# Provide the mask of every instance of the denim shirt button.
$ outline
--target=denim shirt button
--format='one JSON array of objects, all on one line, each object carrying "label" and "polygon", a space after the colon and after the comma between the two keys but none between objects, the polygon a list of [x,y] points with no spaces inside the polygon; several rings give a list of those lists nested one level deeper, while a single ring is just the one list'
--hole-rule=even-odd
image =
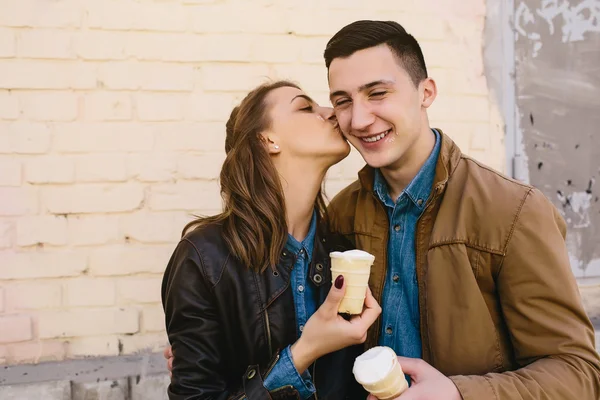
[{"label": "denim shirt button", "polygon": [[389,335],[390,335],[394,332],[393,331],[392,327],[389,327],[389,325],[386,329],[386,333]]},{"label": "denim shirt button", "polygon": [[400,279],[399,275],[395,274],[392,279],[393,279],[394,282],[398,282]]},{"label": "denim shirt button", "polygon": [[401,228],[400,225],[395,225],[394,228],[395,231],[398,232],[399,232]]},{"label": "denim shirt button", "polygon": [[303,285],[299,285],[297,289],[299,291],[297,292],[302,292],[304,291],[304,287]]}]

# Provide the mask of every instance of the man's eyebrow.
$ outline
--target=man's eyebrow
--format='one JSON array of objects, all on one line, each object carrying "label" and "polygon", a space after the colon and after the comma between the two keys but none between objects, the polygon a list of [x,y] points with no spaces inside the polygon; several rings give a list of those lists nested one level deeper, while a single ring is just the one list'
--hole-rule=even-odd
[{"label": "man's eyebrow", "polygon": [[383,80],[379,80],[368,83],[363,85],[359,87],[359,91],[363,91],[367,89],[369,89],[375,86],[382,85],[391,85],[395,82],[393,80],[389,80],[381,79]]},{"label": "man's eyebrow", "polygon": [[292,99],[290,103],[294,101],[295,99],[299,98],[303,98],[309,102],[310,103],[316,103],[310,97],[304,94],[300,94],[292,98]]},{"label": "man's eyebrow", "polygon": [[[360,86],[358,91],[360,92],[371,88],[380,85],[391,85],[395,82],[393,80],[389,80],[383,79],[381,80],[373,81]],[[347,91],[339,90],[330,94],[330,98],[332,98],[338,96],[348,95]]]}]

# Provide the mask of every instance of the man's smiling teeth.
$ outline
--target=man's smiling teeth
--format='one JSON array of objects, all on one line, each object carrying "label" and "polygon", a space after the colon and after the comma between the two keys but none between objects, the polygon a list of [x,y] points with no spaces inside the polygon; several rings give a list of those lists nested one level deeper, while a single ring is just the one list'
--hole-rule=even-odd
[{"label": "man's smiling teeth", "polygon": [[391,130],[388,130],[376,136],[372,137],[365,138],[361,138],[361,140],[365,141],[370,143],[378,141],[384,138],[390,131]]}]

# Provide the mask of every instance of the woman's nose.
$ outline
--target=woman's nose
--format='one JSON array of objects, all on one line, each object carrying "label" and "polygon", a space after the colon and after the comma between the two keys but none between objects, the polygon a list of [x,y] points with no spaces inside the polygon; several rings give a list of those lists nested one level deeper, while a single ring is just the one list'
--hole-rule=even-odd
[{"label": "woman's nose", "polygon": [[335,114],[333,108],[329,107],[319,107],[317,111],[320,116],[324,119],[326,120],[330,120],[331,122],[335,122],[336,118],[335,119]]}]

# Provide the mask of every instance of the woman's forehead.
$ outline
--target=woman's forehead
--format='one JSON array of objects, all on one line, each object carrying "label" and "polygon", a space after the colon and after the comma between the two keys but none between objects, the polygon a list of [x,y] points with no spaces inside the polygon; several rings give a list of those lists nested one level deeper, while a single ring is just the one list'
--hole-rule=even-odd
[{"label": "woman's forehead", "polygon": [[300,98],[305,100],[316,104],[303,90],[293,87],[289,86],[285,86],[272,90],[268,97],[269,97],[268,102],[273,105],[291,105]]}]

